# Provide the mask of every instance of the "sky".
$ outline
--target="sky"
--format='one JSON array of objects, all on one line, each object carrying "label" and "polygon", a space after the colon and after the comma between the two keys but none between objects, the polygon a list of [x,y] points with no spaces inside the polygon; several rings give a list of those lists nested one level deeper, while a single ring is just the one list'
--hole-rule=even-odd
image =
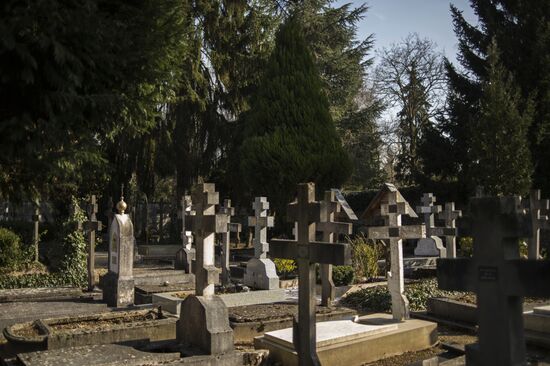
[{"label": "sky", "polygon": [[455,62],[457,50],[457,40],[453,32],[452,21],[448,4],[453,3],[458,9],[463,10],[466,18],[470,23],[475,23],[476,18],[467,0],[367,0],[363,1],[357,0],[338,0],[335,5],[345,4],[351,2],[356,6],[366,3],[369,8],[364,19],[359,23],[358,38],[363,39],[370,34],[375,34],[375,49],[390,46],[394,43],[398,43],[409,34],[415,32],[419,34],[421,38],[429,38],[437,44],[439,50],[443,52],[451,61]]}]

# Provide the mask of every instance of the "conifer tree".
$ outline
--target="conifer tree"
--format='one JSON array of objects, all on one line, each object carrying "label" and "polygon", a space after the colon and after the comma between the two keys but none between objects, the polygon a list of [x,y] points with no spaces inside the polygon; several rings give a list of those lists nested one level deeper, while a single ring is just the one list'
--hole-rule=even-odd
[{"label": "conifer tree", "polygon": [[479,112],[476,119],[471,123],[471,149],[469,155],[473,184],[483,186],[488,193],[493,195],[508,194],[526,194],[531,186],[532,167],[530,154],[527,142],[527,132],[532,120],[531,108],[527,108],[520,113],[521,98],[519,88],[515,85],[511,76],[500,63],[496,44],[492,43],[488,55],[488,80],[481,84],[482,94],[479,105]]},{"label": "conifer tree", "polygon": [[270,58],[256,95],[252,100],[251,109],[246,116],[244,137],[240,151],[240,166],[243,182],[247,187],[251,196],[267,195],[273,203],[275,209],[282,213],[285,206],[291,199],[297,183],[311,181],[316,182],[319,190],[338,187],[347,179],[351,171],[349,159],[341,145],[329,109],[329,102],[322,88],[322,83],[317,68],[304,40],[301,25],[296,17],[290,16],[277,33],[275,48]]}]

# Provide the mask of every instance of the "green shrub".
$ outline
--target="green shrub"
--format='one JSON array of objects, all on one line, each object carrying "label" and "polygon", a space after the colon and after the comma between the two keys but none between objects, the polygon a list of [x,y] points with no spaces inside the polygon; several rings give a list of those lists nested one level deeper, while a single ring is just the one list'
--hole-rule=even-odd
[{"label": "green shrub", "polygon": [[294,274],[297,268],[296,262],[294,260],[286,259],[276,258],[275,257],[274,262],[278,275],[283,278],[288,278],[289,274]]},{"label": "green shrub", "polygon": [[461,237],[459,240],[460,253],[462,257],[472,257],[473,253],[473,238],[471,237]]},{"label": "green shrub", "polygon": [[354,279],[355,272],[353,266],[333,266],[333,271],[332,276],[335,286],[346,286],[352,284]]},{"label": "green shrub", "polygon": [[368,279],[376,277],[378,274],[378,260],[380,259],[383,245],[366,238],[364,234],[361,233],[353,238],[348,238],[348,241],[352,248],[352,261],[356,278],[366,277]]},{"label": "green shrub", "polygon": [[20,266],[23,258],[23,253],[21,247],[21,240],[19,236],[12,231],[8,229],[4,228],[0,228],[0,266],[3,269],[15,269]]}]

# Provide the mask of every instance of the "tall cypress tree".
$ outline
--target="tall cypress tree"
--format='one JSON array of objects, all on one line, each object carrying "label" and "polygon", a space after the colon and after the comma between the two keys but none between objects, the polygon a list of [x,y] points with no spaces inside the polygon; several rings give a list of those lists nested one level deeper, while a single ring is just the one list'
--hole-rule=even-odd
[{"label": "tall cypress tree", "polygon": [[276,46],[270,58],[256,95],[252,100],[251,109],[246,116],[244,137],[240,153],[240,166],[243,182],[248,188],[251,195],[267,195],[274,204],[274,208],[280,212],[292,197],[297,183],[311,181],[316,182],[320,190],[340,186],[347,178],[351,172],[349,159],[343,149],[330,113],[328,99],[322,88],[322,83],[317,68],[304,40],[302,28],[296,16],[291,16],[279,29],[276,39]]},{"label": "tall cypress tree", "polygon": [[527,108],[520,113],[521,96],[509,73],[500,64],[497,47],[494,43],[490,48],[488,56],[488,80],[481,84],[482,95],[480,100],[477,118],[471,123],[471,148],[469,156],[472,185],[482,185],[488,193],[493,195],[508,194],[527,194],[531,185],[532,166],[527,141],[527,130],[532,120],[531,108]]}]

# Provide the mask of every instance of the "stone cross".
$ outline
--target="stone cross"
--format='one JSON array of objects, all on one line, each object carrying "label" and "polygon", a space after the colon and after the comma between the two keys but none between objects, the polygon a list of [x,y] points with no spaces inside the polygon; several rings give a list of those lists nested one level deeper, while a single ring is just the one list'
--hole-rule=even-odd
[{"label": "stone cross", "polygon": [[176,253],[175,270],[183,270],[187,273],[192,273],[192,263],[195,258],[195,251],[193,247],[192,248],[193,240],[192,231],[187,230],[188,226],[186,223],[186,217],[190,216],[194,214],[191,209],[192,204],[190,196],[187,195],[182,197],[181,204],[181,214],[182,230],[181,234],[182,242],[182,248]]},{"label": "stone cross", "polygon": [[455,210],[455,202],[447,202],[443,211],[438,214],[439,218],[444,219],[445,223],[445,227],[436,227],[431,230],[433,235],[441,236],[445,236],[446,246],[446,250],[447,258],[456,258],[456,235],[457,237],[456,220],[462,216],[462,211],[458,210]]},{"label": "stone cross", "polygon": [[471,227],[474,244],[473,258],[441,259],[437,260],[437,275],[439,287],[445,290],[472,291],[477,294],[478,329],[478,344],[466,348],[466,365],[526,365],[526,354],[523,321],[523,296],[543,297],[550,295],[550,287],[547,282],[550,277],[550,261],[522,260],[519,255],[519,239],[531,235],[531,225],[529,216],[522,211],[520,198],[516,196],[492,197],[474,198],[470,200]]},{"label": "stone cross", "polygon": [[32,219],[34,227],[33,236],[33,241],[35,252],[34,258],[37,263],[39,260],[39,223],[41,218],[40,211],[40,206],[38,201],[36,201],[34,210],[34,214],[32,215]]},{"label": "stone cross", "polygon": [[[331,190],[332,191],[325,191],[324,199],[321,203],[321,210],[320,221],[317,225],[317,231],[322,232],[322,240],[329,243],[336,242],[340,234],[349,235],[352,233],[352,224],[350,223],[335,222],[335,216],[340,210],[341,206],[336,197],[336,192]],[[326,306],[331,306],[335,296],[335,286],[332,277],[332,264],[320,264],[320,271],[322,287],[322,296],[321,305]]]},{"label": "stone cross", "polygon": [[434,214],[440,213],[442,209],[441,205],[433,205],[436,201],[436,197],[431,193],[424,193],[421,200],[423,206],[417,206],[417,212],[423,215],[423,220],[426,226],[426,236],[430,237],[435,234],[432,233],[432,229],[435,225]]},{"label": "stone cross", "polygon": [[540,229],[542,229],[550,227],[547,214],[550,208],[550,203],[548,199],[542,200],[541,197],[541,190],[531,190],[529,201],[529,212],[531,216],[532,228],[532,235],[528,239],[528,259],[540,259],[540,248],[539,244],[540,240]]},{"label": "stone cross", "polygon": [[246,272],[244,278],[244,283],[249,286],[259,289],[271,290],[279,288],[279,279],[277,275],[275,266],[272,260],[266,257],[269,250],[269,245],[267,241],[267,229],[274,226],[274,217],[268,215],[269,203],[266,197],[256,197],[252,205],[255,215],[248,217],[248,226],[254,226],[254,257],[247,262]]},{"label": "stone cross", "polygon": [[231,218],[235,213],[235,209],[231,205],[231,199],[224,199],[224,203],[220,208],[219,213],[227,216],[227,221],[228,223],[226,231],[221,233],[221,268],[222,266],[221,281],[222,285],[227,286],[230,282],[230,236],[231,228],[230,222]]},{"label": "stone cross", "polygon": [[219,193],[215,191],[215,185],[211,183],[203,183],[195,186],[192,193],[193,210],[195,211],[195,216],[188,216],[190,227],[194,234],[196,243],[195,249],[196,249],[195,289],[197,296],[214,296],[215,284],[219,283],[219,272],[215,266],[215,233],[226,233],[228,224],[227,215],[223,214],[216,214],[215,206],[219,204]]},{"label": "stone cross", "polygon": [[387,194],[388,199],[388,203],[382,203],[380,207],[380,214],[385,220],[387,226],[379,227],[368,227],[368,238],[376,240],[389,240],[391,263],[391,268],[388,274],[388,289],[390,293],[392,301],[392,315],[394,319],[400,321],[409,319],[409,304],[404,292],[403,246],[403,239],[416,239],[425,237],[425,225],[416,225],[402,226],[401,220],[403,215],[412,215],[416,216],[408,204],[404,201],[400,202],[398,191],[392,191]]},{"label": "stone cross", "polygon": [[351,249],[348,244],[315,242],[316,222],[320,221],[321,213],[320,203],[315,200],[315,183],[303,183],[298,185],[298,194],[297,201],[288,205],[287,218],[293,222],[297,222],[297,240],[270,240],[270,253],[272,257],[296,260],[298,265],[299,281],[299,303],[298,320],[295,324],[293,342],[298,355],[299,366],[320,365],[316,350],[316,299],[315,295],[316,279],[316,263],[339,265],[346,265],[351,263]]},{"label": "stone cross", "polygon": [[98,211],[98,206],[96,200],[96,196],[92,195],[90,200],[89,213],[89,220],[84,222],[83,227],[88,233],[88,290],[91,291],[95,288],[95,249],[96,231],[102,231],[102,222],[97,220],[96,215]]}]

